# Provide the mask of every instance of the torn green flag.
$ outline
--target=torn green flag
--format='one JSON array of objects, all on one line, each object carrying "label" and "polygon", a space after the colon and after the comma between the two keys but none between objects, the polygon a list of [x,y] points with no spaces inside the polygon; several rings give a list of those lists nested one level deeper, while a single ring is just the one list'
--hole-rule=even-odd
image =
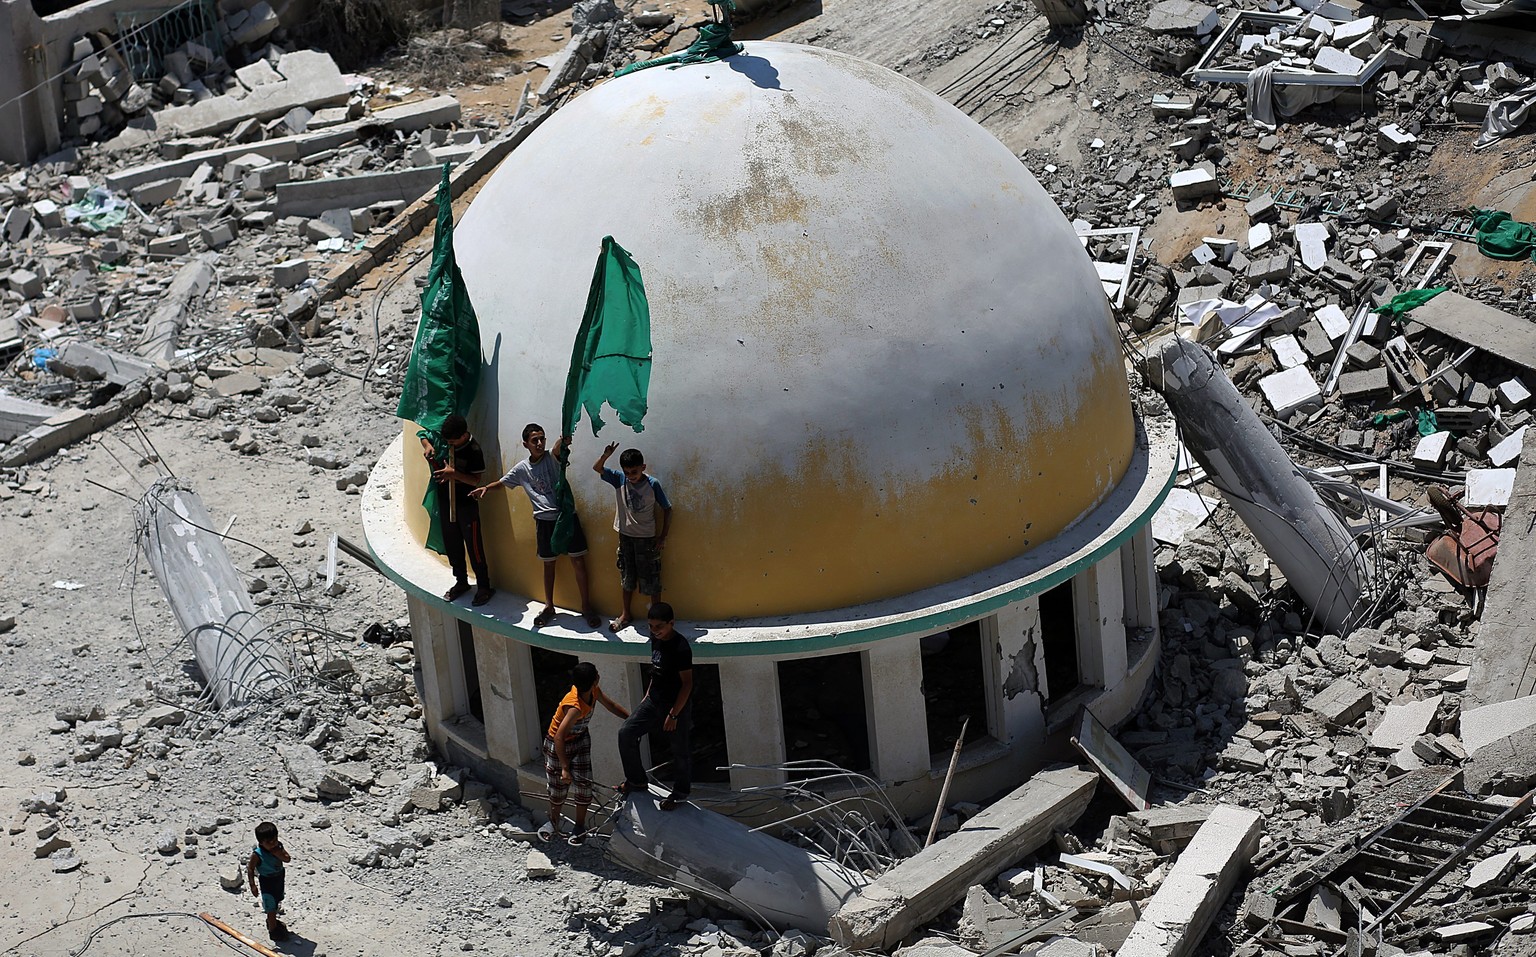
[{"label": "torn green flag", "polygon": [[[643,431],[643,419],[646,413],[652,354],[649,310],[640,271],[630,254],[610,236],[603,238],[585,310],[574,344],[563,405],[562,435],[572,436],[585,408],[595,437],[604,425],[599,412],[605,403],[613,409],[621,422],[637,432]],[[555,490],[559,512],[551,541],[557,553],[566,549],[576,526],[574,498],[566,478],[567,453],[563,444],[560,453],[561,474]]]},{"label": "torn green flag", "polygon": [[1374,309],[1376,313],[1386,315],[1393,321],[1400,321],[1406,313],[1428,301],[1449,288],[1444,286],[1410,290],[1399,294],[1388,302]]},{"label": "torn green flag", "polygon": [[[477,318],[453,250],[452,200],[447,167],[445,163],[437,195],[437,216],[434,235],[433,258],[422,300],[422,311],[406,371],[396,415],[422,426],[418,438],[426,438],[438,453],[431,466],[435,469],[445,464],[450,450],[437,434],[450,414],[466,414],[478,390],[481,370],[480,338]],[[439,484],[430,480],[422,503],[432,521],[425,545],[438,553],[445,553],[437,506]]]}]

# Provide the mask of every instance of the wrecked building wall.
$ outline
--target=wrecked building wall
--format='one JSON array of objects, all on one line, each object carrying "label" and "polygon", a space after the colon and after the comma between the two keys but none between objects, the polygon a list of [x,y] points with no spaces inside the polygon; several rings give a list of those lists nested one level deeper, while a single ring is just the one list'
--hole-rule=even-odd
[{"label": "wrecked building wall", "polygon": [[0,22],[5,39],[0,50],[0,104],[0,120],[9,135],[0,139],[0,161],[23,164],[60,148],[64,75],[70,63],[74,39],[96,31],[117,35],[119,14],[129,13],[153,15],[176,6],[182,0],[96,0],[44,17],[39,17],[28,0],[3,0],[0,4]]},{"label": "wrecked building wall", "polygon": [[45,83],[39,91],[28,93],[48,75],[43,49],[43,24],[26,0],[7,0],[0,4],[0,33],[6,38],[0,52],[0,121],[8,135],[0,138],[0,160],[13,163],[24,163],[43,151],[51,133],[53,143],[57,143],[58,133],[57,109],[48,108],[50,103],[57,103],[53,86]]}]

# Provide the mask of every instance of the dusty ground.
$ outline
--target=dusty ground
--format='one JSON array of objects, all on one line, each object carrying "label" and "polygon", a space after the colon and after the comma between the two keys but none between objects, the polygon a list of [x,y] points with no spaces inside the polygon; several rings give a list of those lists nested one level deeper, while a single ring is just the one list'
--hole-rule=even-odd
[{"label": "dusty ground", "polygon": [[[398,823],[418,836],[414,865],[358,870],[346,862],[390,818],[389,798],[406,765],[423,757],[419,718],[408,705],[316,689],[312,708],[347,714],[373,728],[358,747],[377,775],[373,793],[326,805],[298,798],[274,746],[293,739],[295,717],[278,708],[248,714],[234,727],[194,721],[177,729],[138,732],[151,746],[126,746],[78,763],[79,731],[52,733],[56,710],[73,702],[100,703],[108,719],[132,736],[145,710],[163,700],[189,705],[188,657],[159,589],[134,555],[135,523],[130,498],[167,471],[191,480],[221,526],[233,519],[236,566],[269,582],[278,602],[299,602],[326,653],[353,658],[361,672],[401,672],[385,650],[357,640],[364,626],[404,615],[403,597],[382,579],[343,558],[344,594],[328,599],[319,587],[329,533],[361,541],[356,498],[335,489],[332,475],[304,463],[303,432],[325,446],[378,455],[399,429],[391,405],[361,383],[366,369],[375,382],[401,367],[417,311],[415,283],[430,237],[420,238],[341,301],[339,331],[307,347],[336,370],[298,385],[313,405],[262,442],[261,455],[239,455],[217,437],[220,427],[163,402],[27,471],[27,488],[0,502],[0,615],[15,614],[18,623],[0,642],[0,821],[30,795],[60,787],[68,793],[59,818],[85,864],[61,875],[33,856],[35,813],[0,845],[0,953],[54,955],[90,953],[188,955],[218,952],[207,931],[189,915],[207,910],[259,936],[260,915],[252,898],[222,891],[216,874],[249,852],[251,827],[264,817],[277,821],[296,860],[290,871],[289,924],[304,938],[285,949],[294,954],[441,954],[471,950],[503,955],[618,954],[624,944],[648,939],[653,955],[682,953],[691,934],[649,920],[653,902],[676,896],[605,865],[599,848],[548,847],[558,876],[534,883],[522,874],[526,846],[455,809]],[[822,44],[897,68],[953,100],[1017,152],[1049,146],[1065,165],[1093,162],[1095,137],[1122,153],[1150,148],[1109,106],[1139,101],[1172,85],[1093,35],[1070,47],[1046,42],[1041,18],[1013,18],[994,38],[960,43],[952,56],[924,56],[987,21],[993,5],[976,0],[896,0],[882,5],[824,0],[748,26],[742,34]],[[1526,148],[1518,138],[1470,164],[1458,148],[1431,166],[1448,205],[1480,201],[1536,219]],[[568,35],[564,11],[519,29],[516,51],[489,64],[495,78],[455,90],[467,105],[509,106],[544,72],[509,68],[557,50]],[[1241,205],[1230,203],[1183,212],[1166,208],[1148,234],[1153,254],[1172,262],[1206,235],[1247,229]],[[156,852],[159,834],[202,830],[192,858]],[[1528,273],[1531,265],[1490,264],[1463,249],[1460,268]],[[669,8],[694,22],[705,6],[690,0]],[[1284,175],[1254,155],[1253,174]],[[263,549],[282,561],[279,568],[258,568]]]}]

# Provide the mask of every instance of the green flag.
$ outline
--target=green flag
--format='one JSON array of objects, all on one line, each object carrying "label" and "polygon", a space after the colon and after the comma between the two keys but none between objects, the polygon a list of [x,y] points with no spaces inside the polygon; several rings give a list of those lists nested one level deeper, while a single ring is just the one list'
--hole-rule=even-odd
[{"label": "green flag", "polygon": [[[450,414],[466,414],[478,390],[481,368],[480,338],[477,318],[454,254],[452,206],[448,169],[444,164],[437,196],[438,209],[434,235],[433,258],[422,302],[422,312],[405,375],[396,415],[422,426],[418,436],[429,440],[438,452],[433,468],[446,464],[449,449],[437,434]],[[445,554],[437,506],[438,484],[430,480],[422,503],[432,521],[426,546]]]},{"label": "green flag", "polygon": [[1444,286],[1410,290],[1400,293],[1387,303],[1375,308],[1373,312],[1385,315],[1392,321],[1401,321],[1406,314],[1449,288]]},{"label": "green flag", "polygon": [[[599,410],[607,403],[623,423],[637,432],[643,431],[651,367],[650,315],[640,271],[630,254],[608,236],[603,239],[584,314],[574,345],[563,405],[562,434],[571,437],[585,408],[595,437],[603,426]],[[563,445],[560,454],[561,475],[555,490],[559,512],[551,540],[557,552],[567,548],[575,527],[575,502],[565,473],[568,457]]]}]

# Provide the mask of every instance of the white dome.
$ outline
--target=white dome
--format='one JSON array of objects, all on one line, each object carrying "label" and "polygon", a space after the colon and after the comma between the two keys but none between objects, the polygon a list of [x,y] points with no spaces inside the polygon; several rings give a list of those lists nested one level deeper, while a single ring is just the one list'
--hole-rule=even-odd
[{"label": "white dome", "polygon": [[961,577],[1027,551],[1087,512],[1116,485],[1132,455],[1134,427],[1114,322],[1092,265],[1065,217],[1010,151],[964,114],[899,74],[831,50],[751,41],[743,54],[715,63],[645,70],[599,85],[556,112],[505,160],[476,197],[456,232],[456,252],[479,317],[488,369],[474,418],[508,464],[520,454],[520,430],[530,420],[556,431],[570,355],[602,237],[612,235],[639,263],[651,306],[654,353],[649,413],[637,438],[611,416],[599,441],[582,424],[573,461],[585,526],[600,535],[611,517],[611,496],[586,469],[607,440],[640,447],[677,505],[678,531],[668,549],[668,597],[693,601],[686,614],[725,617],[840,607]]}]

